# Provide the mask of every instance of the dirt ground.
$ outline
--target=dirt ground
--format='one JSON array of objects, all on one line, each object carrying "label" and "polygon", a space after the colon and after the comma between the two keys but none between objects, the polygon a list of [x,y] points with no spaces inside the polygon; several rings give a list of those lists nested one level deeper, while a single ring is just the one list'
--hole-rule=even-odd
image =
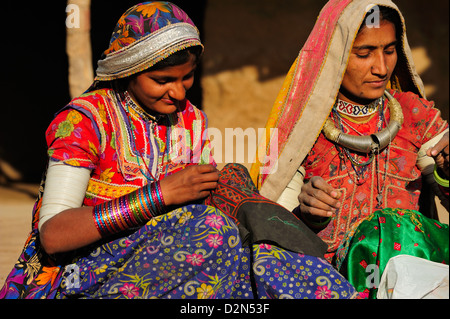
[{"label": "dirt ground", "polygon": [[0,275],[0,286],[3,286],[4,281],[16,262],[21,252],[26,239],[31,229],[31,214],[34,202],[40,185],[32,184],[15,184],[8,187],[1,186],[0,189]]}]

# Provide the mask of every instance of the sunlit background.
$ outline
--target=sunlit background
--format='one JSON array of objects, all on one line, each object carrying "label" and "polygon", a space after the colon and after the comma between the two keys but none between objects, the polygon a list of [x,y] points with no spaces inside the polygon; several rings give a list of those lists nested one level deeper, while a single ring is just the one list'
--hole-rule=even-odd
[{"label": "sunlit background", "polygon": [[[0,87],[2,98],[0,134],[0,286],[2,284],[20,253],[30,228],[32,205],[37,192],[37,187],[46,164],[46,149],[44,133],[55,112],[70,101],[68,78],[68,60],[66,50],[66,1],[36,1],[24,0],[17,4],[11,1],[2,5],[3,21],[3,36],[2,47],[3,67]],[[322,0],[187,0],[174,2],[187,12],[199,28],[206,48],[201,67],[197,75],[197,84],[190,93],[190,99],[207,113],[210,127],[218,128],[222,132],[227,128],[263,128],[268,115],[285,75],[309,34],[320,10],[326,2]],[[406,20],[408,37],[417,69],[425,84],[427,97],[433,101],[448,119],[449,99],[448,93],[449,47],[449,2],[445,0],[394,0],[401,10]],[[92,0],[88,10],[91,24],[80,26],[87,29],[91,37],[92,55],[92,66],[94,70],[101,53],[108,45],[110,35],[116,22],[122,13],[137,2],[128,0],[122,1]],[[245,157],[243,162],[248,168],[254,159]],[[232,145],[226,152],[232,152],[236,145]]]}]

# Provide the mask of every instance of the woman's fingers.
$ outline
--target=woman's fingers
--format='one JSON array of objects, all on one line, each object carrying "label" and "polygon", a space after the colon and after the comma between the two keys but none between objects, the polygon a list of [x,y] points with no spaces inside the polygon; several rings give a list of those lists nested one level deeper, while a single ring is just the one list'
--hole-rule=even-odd
[{"label": "woman's fingers", "polygon": [[340,203],[338,200],[341,194],[333,188],[320,177],[313,177],[310,181],[303,186],[302,191],[299,196],[300,208],[303,213],[308,213],[314,215],[325,217],[329,217],[340,207]]},{"label": "woman's fingers", "polygon": [[209,194],[209,192],[217,187],[217,183],[219,176],[218,170],[213,165],[193,165],[187,167],[181,171],[163,178],[160,183],[164,198],[168,205],[177,205],[186,204],[192,201],[204,198]]}]

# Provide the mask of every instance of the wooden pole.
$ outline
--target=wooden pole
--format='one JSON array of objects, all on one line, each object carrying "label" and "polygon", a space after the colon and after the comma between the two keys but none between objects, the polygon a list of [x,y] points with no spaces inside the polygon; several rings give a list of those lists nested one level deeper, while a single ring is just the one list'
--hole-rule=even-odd
[{"label": "wooden pole", "polygon": [[93,83],[93,75],[92,56],[90,36],[90,0],[68,0],[66,10],[67,14],[66,21],[66,52],[68,56],[68,63],[69,67],[68,71],[69,91],[72,98],[81,94]]}]

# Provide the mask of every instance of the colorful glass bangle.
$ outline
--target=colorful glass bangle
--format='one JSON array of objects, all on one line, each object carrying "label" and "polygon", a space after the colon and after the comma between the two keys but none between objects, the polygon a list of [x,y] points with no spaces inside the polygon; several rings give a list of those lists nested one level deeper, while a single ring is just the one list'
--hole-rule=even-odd
[{"label": "colorful glass bangle", "polygon": [[158,199],[157,189],[156,185],[153,184],[151,188],[151,197],[153,201],[155,204],[155,209],[154,216],[160,215],[159,214],[160,209],[161,211],[161,204],[159,198]]},{"label": "colorful glass bangle", "polygon": [[126,196],[124,196],[117,199],[117,201],[119,204],[120,209],[118,212],[123,218],[125,220],[127,227],[128,228],[132,226],[132,223],[128,215],[126,203]]},{"label": "colorful glass bangle", "polygon": [[114,214],[118,222],[120,229],[127,229],[128,227],[124,218],[120,212],[121,212],[119,208],[120,206],[120,201],[110,201],[112,202],[112,206],[114,210]]},{"label": "colorful glass bangle", "polygon": [[153,199],[152,201],[151,191],[149,187],[147,187],[145,192],[143,192],[146,202],[147,200],[149,210],[148,211],[151,216],[154,217],[155,215],[156,208]]},{"label": "colorful glass bangle", "polygon": [[104,233],[99,216],[98,210],[100,209],[100,206],[98,205],[93,208],[93,213],[94,223],[99,233],[102,234]]},{"label": "colorful glass bangle", "polygon": [[143,187],[138,190],[107,202],[96,205],[93,210],[93,218],[97,229],[102,236],[106,236],[112,234],[125,230],[129,228],[136,227],[143,224],[151,218],[165,213],[165,204],[159,182],[154,182]]},{"label": "colorful glass bangle", "polygon": [[313,221],[302,213],[300,213],[300,218],[305,224],[311,228],[316,229],[321,229],[326,227],[330,221],[331,221],[332,217],[328,217],[320,221]]},{"label": "colorful glass bangle", "polygon": [[319,222],[315,222],[315,221],[308,220],[308,223],[312,225],[312,226],[319,227],[323,227],[325,226],[330,222],[331,218],[332,217],[329,217]]},{"label": "colorful glass bangle", "polygon": [[160,181],[156,182],[156,186],[158,194],[158,198],[161,204],[161,208],[164,213],[165,209],[165,205],[166,207],[165,203],[161,189],[160,182],[158,182]]},{"label": "colorful glass bangle", "polygon": [[102,205],[98,205],[94,207],[93,212],[93,216],[96,228],[103,237],[109,233],[106,227],[106,225],[103,219],[102,214]]},{"label": "colorful glass bangle", "polygon": [[142,223],[143,221],[141,218],[140,213],[141,209],[138,204],[136,198],[136,192],[132,192],[134,193],[130,193],[128,197],[127,197],[129,201],[129,210],[131,214],[129,215],[132,217],[134,225],[138,225]]},{"label": "colorful glass bangle", "polygon": [[152,218],[151,209],[151,207],[147,200],[146,193],[148,192],[142,191],[140,192],[139,193],[139,200],[141,204],[144,209],[142,211],[143,214],[145,219],[148,220]]}]

